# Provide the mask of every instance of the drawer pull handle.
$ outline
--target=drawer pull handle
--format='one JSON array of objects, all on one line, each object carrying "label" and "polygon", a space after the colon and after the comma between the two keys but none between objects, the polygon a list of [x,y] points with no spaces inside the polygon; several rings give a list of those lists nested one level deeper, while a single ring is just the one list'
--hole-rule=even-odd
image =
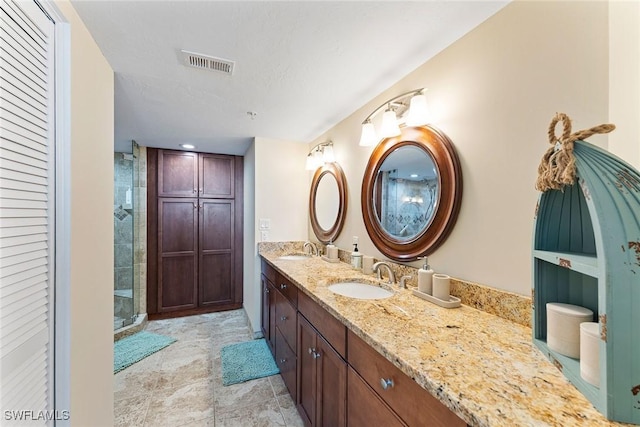
[{"label": "drawer pull handle", "polygon": [[282,364],[286,363],[286,359],[280,359],[280,363]]},{"label": "drawer pull handle", "polygon": [[287,285],[285,284],[281,284],[280,287],[280,289],[285,290],[287,287]]},{"label": "drawer pull handle", "polygon": [[286,321],[287,319],[287,317],[285,316],[281,316],[281,321]]},{"label": "drawer pull handle", "polygon": [[394,387],[394,383],[392,379],[387,379],[381,378],[380,383],[383,390],[386,390]]}]

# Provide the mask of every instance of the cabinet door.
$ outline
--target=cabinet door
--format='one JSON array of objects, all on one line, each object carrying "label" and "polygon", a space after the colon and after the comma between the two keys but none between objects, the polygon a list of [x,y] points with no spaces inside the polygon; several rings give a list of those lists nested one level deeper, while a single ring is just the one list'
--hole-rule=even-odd
[{"label": "cabinet door", "polygon": [[159,150],[158,155],[158,197],[197,197],[198,185],[198,157],[197,153],[165,150]]},{"label": "cabinet door", "polygon": [[346,424],[346,400],[347,364],[342,358],[328,343],[322,336],[318,335],[317,340],[317,356],[315,357],[317,368],[317,390],[316,425],[326,427],[344,427]]},{"label": "cabinet door", "polygon": [[316,361],[318,352],[316,339],[317,335],[316,331],[313,327],[300,313],[298,316],[298,385],[298,398],[297,403],[300,414],[306,426],[316,425],[317,379],[317,365]]},{"label": "cabinet door", "polygon": [[197,256],[198,250],[197,225],[198,210],[197,199],[175,198],[167,198],[158,200],[158,229],[159,233],[158,246],[158,307],[161,312],[192,308],[197,307]]},{"label": "cabinet door", "polygon": [[262,297],[261,329],[265,339],[271,351],[271,353],[275,355],[275,302],[276,291],[273,285],[264,274],[261,275]]},{"label": "cabinet door", "polygon": [[392,427],[405,425],[394,413],[377,395],[351,367],[348,368],[347,425],[350,427],[362,427],[379,426]]},{"label": "cabinet door", "polygon": [[269,283],[263,273],[261,277],[262,302],[261,307],[261,330],[266,341],[269,345],[270,339],[269,320],[269,295],[270,291],[269,287]]},{"label": "cabinet door", "polygon": [[275,288],[271,282],[267,280],[269,289],[269,304],[268,302],[269,308],[269,344],[272,350],[272,353],[275,353],[276,329],[276,296],[277,292]]},{"label": "cabinet door", "polygon": [[287,299],[277,290],[275,299],[276,305],[276,317],[275,321],[276,327],[282,334],[284,338],[292,349],[295,349],[297,345],[297,313],[295,308],[288,299]]},{"label": "cabinet door", "polygon": [[216,200],[200,199],[199,216],[199,224],[200,246],[199,263],[200,277],[199,300],[200,306],[205,306],[219,304],[228,304],[234,301],[235,278],[234,271],[235,254],[234,247],[234,205],[233,200]]},{"label": "cabinet door", "polygon": [[234,157],[230,156],[209,154],[200,154],[199,163],[199,196],[206,198],[235,198],[235,187],[234,189],[235,178]]},{"label": "cabinet door", "polygon": [[279,329],[276,328],[276,363],[279,369],[284,382],[294,402],[296,401],[297,393],[296,387],[297,383],[296,379],[297,377],[297,365],[296,354],[289,346],[283,337]]}]

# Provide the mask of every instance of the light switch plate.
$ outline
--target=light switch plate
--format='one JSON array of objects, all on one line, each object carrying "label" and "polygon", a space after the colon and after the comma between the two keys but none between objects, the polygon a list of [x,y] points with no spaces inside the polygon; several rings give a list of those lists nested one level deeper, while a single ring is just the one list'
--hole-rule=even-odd
[{"label": "light switch plate", "polygon": [[269,235],[268,231],[261,231],[261,241],[268,241]]},{"label": "light switch plate", "polygon": [[259,221],[259,226],[260,230],[270,230],[270,219],[266,218],[261,218]]}]

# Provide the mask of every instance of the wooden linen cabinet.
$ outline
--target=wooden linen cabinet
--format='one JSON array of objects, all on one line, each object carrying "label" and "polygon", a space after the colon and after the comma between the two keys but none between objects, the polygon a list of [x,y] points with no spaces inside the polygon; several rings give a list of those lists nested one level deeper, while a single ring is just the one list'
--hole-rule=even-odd
[{"label": "wooden linen cabinet", "polygon": [[156,253],[158,257],[150,257],[148,267],[148,311],[151,318],[168,317],[237,308],[242,306],[242,157],[177,151],[149,149],[148,154],[148,211],[149,225],[148,236],[149,254]]}]

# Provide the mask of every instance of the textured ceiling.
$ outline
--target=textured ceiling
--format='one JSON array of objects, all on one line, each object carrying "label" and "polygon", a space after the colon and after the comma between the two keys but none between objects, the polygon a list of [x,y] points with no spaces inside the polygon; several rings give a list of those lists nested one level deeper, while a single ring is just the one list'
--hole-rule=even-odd
[{"label": "textured ceiling", "polygon": [[[385,2],[279,1],[111,1],[75,0],[73,4],[115,72],[116,151],[130,151],[131,139],[142,145],[165,148],[178,148],[179,143],[194,143],[198,151],[243,154],[254,137],[310,142],[500,9],[508,1],[389,1]],[[181,49],[236,61],[233,76],[185,67],[181,62]],[[257,113],[253,119],[247,114],[248,110]]]}]

